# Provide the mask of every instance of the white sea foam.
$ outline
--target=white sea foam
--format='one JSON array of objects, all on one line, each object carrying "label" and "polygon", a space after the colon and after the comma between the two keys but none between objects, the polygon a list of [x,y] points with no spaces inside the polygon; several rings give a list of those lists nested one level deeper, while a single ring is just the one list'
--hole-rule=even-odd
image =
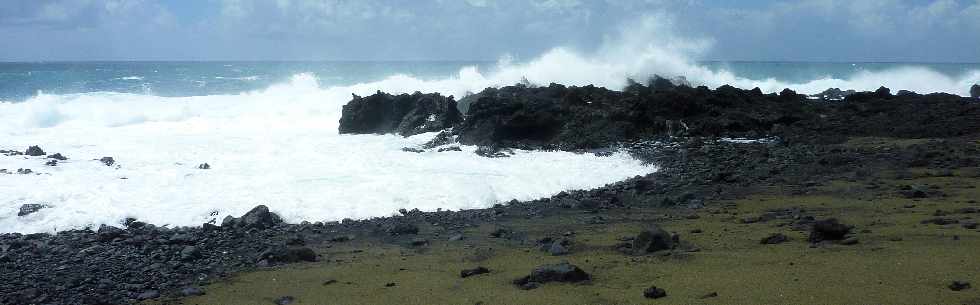
[{"label": "white sea foam", "polygon": [[128,76],[124,77],[121,77],[116,79],[123,80],[135,80],[140,81],[144,79],[143,77],[139,76]]},{"label": "white sea foam", "polygon": [[[130,216],[155,224],[194,225],[229,215],[240,215],[257,204],[265,204],[291,222],[386,216],[400,208],[453,209],[484,207],[511,199],[533,199],[572,189],[590,188],[655,171],[623,153],[608,157],[562,152],[519,152],[510,158],[490,159],[474,155],[475,147],[464,147],[462,152],[430,152],[419,154],[400,151],[402,147],[423,143],[434,134],[404,138],[392,135],[337,135],[341,105],[350,99],[350,93],[369,94],[378,88],[400,93],[417,84],[394,85],[398,77],[379,83],[321,89],[313,75],[301,73],[288,82],[264,90],[234,95],[187,97],[165,97],[112,93],[57,95],[42,94],[21,103],[0,103],[0,132],[4,148],[22,149],[39,143],[48,153],[60,152],[71,158],[55,167],[44,166],[43,157],[0,157],[0,169],[30,168],[41,175],[0,175],[0,232],[41,232],[117,223]],[[27,203],[44,203],[52,206],[25,217],[16,216],[19,205]],[[105,166],[93,159],[111,155],[118,161],[118,168]],[[213,167],[209,170],[196,169],[198,164],[207,162]]]}]

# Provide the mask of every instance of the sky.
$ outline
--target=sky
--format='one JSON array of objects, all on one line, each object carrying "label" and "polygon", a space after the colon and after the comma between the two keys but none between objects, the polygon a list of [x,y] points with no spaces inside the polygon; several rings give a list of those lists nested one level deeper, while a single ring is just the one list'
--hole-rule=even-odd
[{"label": "sky", "polygon": [[2,0],[0,7],[0,61],[111,60],[496,60],[504,56],[518,59],[534,57],[557,46],[587,52],[594,51],[613,36],[652,16],[669,25],[671,36],[706,42],[710,46],[698,54],[702,60],[980,62],[980,0],[525,0]]}]

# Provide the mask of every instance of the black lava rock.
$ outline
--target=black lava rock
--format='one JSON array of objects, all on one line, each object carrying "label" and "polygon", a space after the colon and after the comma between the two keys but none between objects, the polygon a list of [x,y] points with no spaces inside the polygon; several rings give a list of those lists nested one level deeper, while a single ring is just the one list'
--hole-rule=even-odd
[{"label": "black lava rock", "polygon": [[275,247],[262,252],[259,256],[259,261],[264,260],[269,263],[283,263],[310,262],[314,262],[318,259],[315,251],[307,247]]},{"label": "black lava rock", "polygon": [[226,217],[222,222],[221,226],[227,228],[265,229],[271,228],[282,223],[282,219],[277,214],[270,212],[267,206],[263,205],[259,205],[254,208],[239,218],[235,218],[230,216]]},{"label": "black lava rock", "polygon": [[180,253],[180,261],[190,261],[198,259],[202,257],[202,251],[198,247],[194,246],[185,246]]},{"label": "black lava rock", "polygon": [[656,225],[651,225],[651,226],[634,237],[632,244],[632,249],[635,254],[643,254],[672,249],[674,245],[674,241],[671,234]]},{"label": "black lava rock", "polygon": [[586,281],[591,279],[590,275],[578,267],[567,262],[562,262],[558,264],[542,265],[537,267],[533,270],[528,278],[528,282],[546,283],[551,282],[566,282],[570,283]]},{"label": "black lava rock", "polygon": [[101,157],[103,158],[99,159],[100,162],[107,166],[111,166],[115,164],[116,162],[113,157]]},{"label": "black lava rock", "polygon": [[830,219],[820,220],[813,223],[808,240],[812,243],[820,242],[826,240],[841,240],[845,238],[847,234],[851,231],[852,227],[841,223],[836,218],[828,218]]},{"label": "black lava rock", "polygon": [[291,304],[295,302],[295,297],[289,296],[283,296],[279,298],[277,298],[274,302],[274,304],[279,305],[286,305]]},{"label": "black lava rock", "polygon": [[208,163],[204,163],[197,166],[199,167],[196,168],[206,170],[211,168],[211,167]]},{"label": "black lava rock", "polygon": [[973,84],[975,85],[971,86],[970,92],[970,96],[974,98],[980,98],[980,84]]},{"label": "black lava rock", "polygon": [[437,93],[429,94],[424,94],[417,92],[412,94],[391,95],[380,91],[373,95],[365,97],[361,97],[354,95],[352,100],[343,106],[339,129],[340,133],[344,134],[353,133],[357,134],[372,133],[396,133],[403,136],[409,136],[427,132],[439,131],[454,126],[462,121],[462,116],[457,107],[453,97],[445,97]]},{"label": "black lava rock", "polygon": [[38,146],[31,146],[25,151],[24,155],[31,156],[42,156],[47,154]]},{"label": "black lava rock", "polygon": [[948,285],[949,290],[958,291],[969,289],[971,288],[971,284],[969,282],[963,281],[954,281]]},{"label": "black lava rock", "polygon": [[47,205],[43,204],[23,204],[19,209],[17,216],[25,216],[36,212],[40,210],[48,207]]},{"label": "black lava rock", "polygon": [[54,159],[59,161],[63,161],[68,160],[68,158],[59,153],[55,153],[55,154],[47,156],[47,158]]},{"label": "black lava rock", "polygon": [[466,269],[461,271],[460,274],[461,278],[464,278],[476,275],[488,273],[490,272],[490,270],[484,267],[480,266],[472,269]]},{"label": "black lava rock", "polygon": [[666,297],[667,295],[665,290],[661,288],[659,288],[655,286],[652,286],[644,290],[643,294],[645,298],[656,299]]}]

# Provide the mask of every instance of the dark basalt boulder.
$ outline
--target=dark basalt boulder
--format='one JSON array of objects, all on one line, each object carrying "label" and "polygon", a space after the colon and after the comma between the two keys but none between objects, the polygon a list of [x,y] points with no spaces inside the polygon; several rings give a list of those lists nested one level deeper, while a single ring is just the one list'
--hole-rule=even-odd
[{"label": "dark basalt boulder", "polygon": [[656,225],[651,225],[651,226],[634,237],[632,244],[632,249],[635,254],[643,254],[672,249],[675,242],[672,237],[671,234]]},{"label": "dark basalt boulder", "polygon": [[59,153],[55,153],[55,154],[48,156],[47,157],[47,158],[54,159],[60,161],[64,161],[68,160],[68,158]]},{"label": "dark basalt boulder", "polygon": [[835,218],[828,218],[830,219],[820,220],[813,223],[808,240],[812,243],[816,243],[827,240],[841,240],[845,239],[846,235],[850,233],[852,227],[841,223]]},{"label": "dark basalt boulder", "polygon": [[532,289],[536,288],[541,284],[552,282],[558,282],[573,283],[591,280],[590,275],[578,267],[567,262],[562,262],[557,264],[542,265],[535,268],[530,275],[519,278],[512,282],[523,289]]},{"label": "dark basalt boulder", "polygon": [[975,84],[971,87],[970,92],[970,96],[974,98],[980,98],[980,84]]},{"label": "dark basalt boulder", "polygon": [[221,227],[226,228],[245,228],[264,229],[271,228],[283,222],[283,220],[276,214],[269,211],[268,207],[260,204],[245,214],[240,218],[235,218],[231,216],[227,216],[222,222]]},{"label": "dark basalt boulder", "polygon": [[28,156],[42,156],[47,154],[38,146],[30,146],[25,152],[24,154]]},{"label": "dark basalt boulder", "polygon": [[103,158],[99,159],[100,162],[107,166],[111,166],[115,164],[116,162],[113,157],[101,157]]},{"label": "dark basalt boulder", "polygon": [[47,205],[43,204],[23,204],[19,209],[17,216],[21,216],[20,217],[35,213],[36,212],[40,210],[48,207]]},{"label": "dark basalt boulder", "polygon": [[340,134],[375,134],[396,133],[403,136],[409,136],[427,132],[433,132],[452,127],[462,121],[462,117],[452,96],[445,97],[437,93],[427,94],[418,93],[395,95],[379,92],[373,95],[365,97],[354,95],[352,100],[343,106],[339,129]]},{"label": "dark basalt boulder", "polygon": [[300,262],[314,262],[318,259],[315,251],[307,247],[288,247],[284,246],[282,247],[278,247],[266,250],[259,255],[259,262],[265,261],[267,264],[284,263],[286,264]]}]

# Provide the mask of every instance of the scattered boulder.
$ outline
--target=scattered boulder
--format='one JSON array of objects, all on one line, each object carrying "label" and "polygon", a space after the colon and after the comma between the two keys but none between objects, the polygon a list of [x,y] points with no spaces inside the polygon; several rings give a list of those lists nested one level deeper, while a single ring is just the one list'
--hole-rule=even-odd
[{"label": "scattered boulder", "polygon": [[55,154],[47,156],[47,158],[54,159],[59,161],[63,161],[68,160],[68,158],[59,153],[55,153]]},{"label": "scattered boulder", "polygon": [[280,246],[278,247],[274,247],[263,252],[259,256],[259,262],[264,261],[269,264],[282,263],[287,264],[301,262],[314,262],[318,259],[315,251],[307,247],[292,247]]},{"label": "scattered boulder", "polygon": [[645,289],[643,294],[645,298],[653,299],[657,299],[662,298],[667,296],[666,292],[664,289],[656,287],[657,286],[652,286],[646,289]]},{"label": "scattered boulder", "polygon": [[42,209],[49,207],[48,205],[42,204],[24,204],[20,206],[17,216],[25,216],[36,212]]},{"label": "scattered boulder", "polygon": [[111,166],[115,164],[116,162],[113,157],[101,157],[103,158],[99,159],[100,162],[107,166]]},{"label": "scattered boulder", "polygon": [[789,240],[789,238],[785,235],[781,233],[774,233],[764,238],[759,242],[762,244],[778,244],[783,243]]},{"label": "scattered boulder", "polygon": [[808,240],[812,243],[817,243],[826,240],[840,240],[844,239],[846,235],[850,233],[852,227],[841,223],[836,218],[828,218],[830,219],[820,220],[813,223]]},{"label": "scattered boulder", "polygon": [[45,161],[45,165],[50,166],[57,166],[58,162],[58,160],[50,160],[46,162]]},{"label": "scattered boulder", "polygon": [[295,297],[291,296],[284,296],[277,298],[274,302],[274,304],[279,305],[286,305],[293,304],[295,301]]},{"label": "scattered boulder", "polygon": [[198,169],[206,170],[211,168],[211,167],[208,163],[204,163],[197,166]]},{"label": "scattered boulder", "polygon": [[580,268],[567,262],[562,262],[558,264],[544,265],[535,268],[530,275],[530,281],[542,283],[555,282],[579,282],[588,280],[592,277]]},{"label": "scattered boulder", "polygon": [[963,281],[954,281],[948,285],[949,290],[958,291],[969,289],[971,288],[971,284],[969,282]]},{"label": "scattered boulder", "polygon": [[340,134],[396,133],[403,136],[409,136],[427,132],[433,132],[452,127],[462,121],[462,116],[453,97],[445,97],[437,93],[427,94],[420,93],[395,95],[379,92],[373,95],[365,97],[354,95],[352,100],[343,106],[339,129]]},{"label": "scattered boulder", "polygon": [[632,249],[635,254],[644,254],[664,250],[671,250],[674,246],[674,241],[671,234],[654,224],[649,227],[635,236],[632,242]]},{"label": "scattered boulder", "polygon": [[460,273],[460,277],[462,278],[466,278],[471,276],[488,273],[491,271],[489,269],[481,266],[475,268],[462,270]]},{"label": "scattered boulder", "polygon": [[25,152],[24,154],[28,156],[42,156],[47,154],[38,146],[30,146]]}]

